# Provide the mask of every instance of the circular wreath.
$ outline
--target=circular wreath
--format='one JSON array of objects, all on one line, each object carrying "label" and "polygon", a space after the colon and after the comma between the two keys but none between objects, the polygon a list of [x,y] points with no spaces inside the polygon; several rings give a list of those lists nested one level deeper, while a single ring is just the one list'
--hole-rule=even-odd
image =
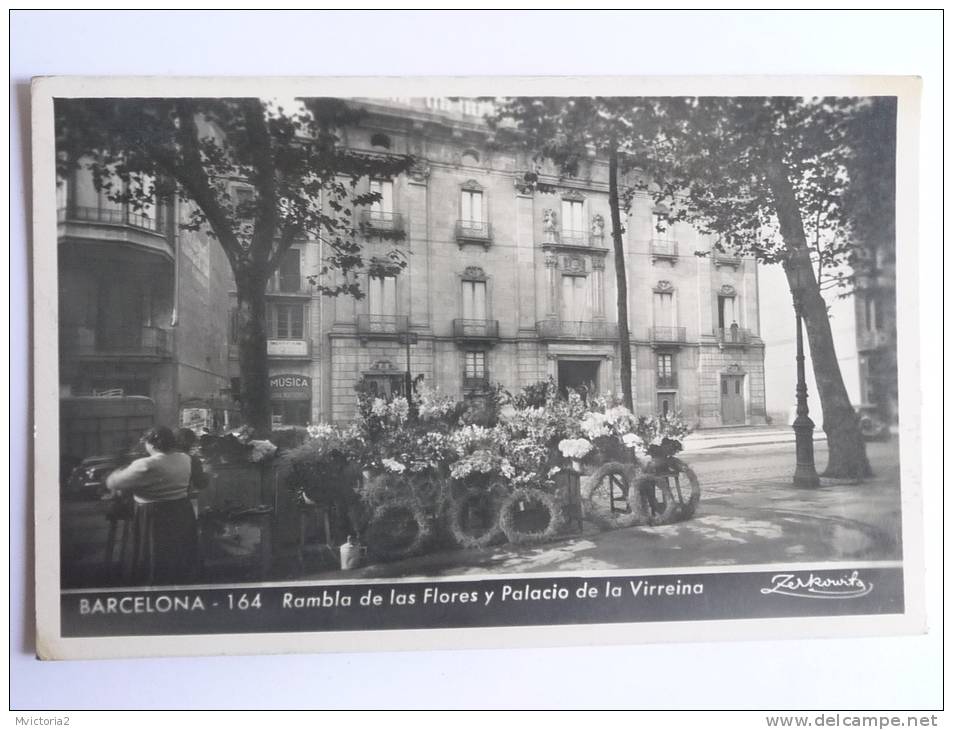
[{"label": "circular wreath", "polygon": [[695,473],[689,466],[679,459],[675,458],[670,460],[672,469],[676,474],[676,478],[684,477],[687,483],[679,479],[677,492],[673,492],[677,502],[676,519],[685,520],[690,519],[694,514],[700,499],[701,490],[699,482]]},{"label": "circular wreath", "polygon": [[635,465],[618,462],[606,462],[587,478],[582,490],[583,517],[602,527],[608,529],[627,527],[639,524],[644,518],[638,507],[632,508],[632,501],[628,512],[614,512],[604,502],[603,496],[607,497],[606,488],[612,488],[609,478],[615,475],[622,478],[625,496],[631,500],[634,496],[632,486],[636,483],[637,469]]},{"label": "circular wreath", "polygon": [[[503,502],[500,508],[500,517],[499,526],[509,541],[514,544],[532,544],[549,540],[557,535],[559,527],[564,522],[563,508],[560,502],[553,496],[538,489],[526,488],[520,488],[513,491]],[[520,503],[537,505],[548,511],[549,519],[544,530],[527,532],[517,528],[515,521]]]},{"label": "circular wreath", "polygon": [[[499,518],[501,503],[505,498],[495,484],[488,490],[470,490],[465,494],[451,501],[447,516],[447,522],[450,533],[456,543],[463,548],[485,548],[497,541],[503,536]],[[465,529],[464,520],[468,507],[476,500],[486,500],[495,517],[487,529],[477,535]]]},{"label": "circular wreath", "polygon": [[[431,523],[418,501],[410,497],[393,499],[377,507],[370,518],[365,535],[369,550],[375,556],[382,559],[400,559],[420,553],[430,537],[432,530]],[[386,540],[388,516],[393,520],[394,514],[406,516],[416,527],[416,533],[411,541],[405,545],[395,547]]]},{"label": "circular wreath", "polygon": [[657,476],[649,466],[638,481],[638,492],[637,497],[641,523],[655,526],[669,524],[677,518],[679,505],[671,490],[669,480],[662,475]]}]

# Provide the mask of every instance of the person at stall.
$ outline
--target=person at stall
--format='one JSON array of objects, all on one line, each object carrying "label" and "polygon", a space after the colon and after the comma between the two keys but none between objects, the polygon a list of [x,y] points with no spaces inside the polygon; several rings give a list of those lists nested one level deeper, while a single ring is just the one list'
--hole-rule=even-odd
[{"label": "person at stall", "polygon": [[177,450],[175,435],[168,427],[157,427],[143,436],[143,445],[148,455],[113,473],[107,478],[106,486],[116,496],[132,494],[135,505],[133,528],[132,578],[135,584],[150,585],[182,584],[195,578],[198,565],[198,538],[196,518],[189,495],[192,467],[190,456]]},{"label": "person at stall", "polygon": [[190,496],[195,497],[197,492],[206,488],[210,481],[205,471],[202,460],[193,450],[199,438],[191,428],[180,428],[176,433],[176,448],[190,457],[191,467],[189,489]]}]

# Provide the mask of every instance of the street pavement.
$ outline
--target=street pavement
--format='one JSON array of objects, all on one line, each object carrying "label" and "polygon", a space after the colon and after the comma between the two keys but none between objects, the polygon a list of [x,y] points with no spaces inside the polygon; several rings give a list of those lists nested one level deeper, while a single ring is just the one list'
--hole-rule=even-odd
[{"label": "street pavement", "polygon": [[[901,558],[899,464],[896,440],[868,444],[868,454],[876,477],[859,483],[825,482],[816,490],[795,489],[791,484],[794,462],[793,442],[746,444],[743,440],[732,446],[686,450],[681,456],[695,470],[701,485],[701,500],[693,519],[671,525],[635,527],[602,532],[586,522],[584,531],[547,544],[529,547],[506,545],[480,550],[445,550],[401,561],[374,564],[351,572],[336,570],[337,560],[330,550],[311,551],[303,572],[292,555],[276,555],[272,580],[322,580],[463,575],[654,568],[675,568],[726,565],[849,560],[888,560]],[[64,587],[102,585],[102,559],[106,528],[102,504],[94,502],[64,502],[61,540]],[[814,443],[819,472],[826,462],[826,443]]]},{"label": "street pavement", "polygon": [[[544,545],[525,547],[508,545],[482,550],[451,550],[396,562],[371,565],[355,571],[320,571],[306,576],[313,579],[454,576],[491,574],[655,568],[676,568],[727,565],[833,561],[892,560],[901,558],[899,464],[896,441],[867,444],[875,477],[860,483],[826,482],[819,489],[805,490],[790,486],[794,466],[792,445],[781,443],[706,451],[684,458],[696,472],[702,487],[701,501],[693,519],[671,525],[635,527],[599,532],[589,528],[579,535]],[[826,462],[826,444],[815,444],[819,472]]]}]

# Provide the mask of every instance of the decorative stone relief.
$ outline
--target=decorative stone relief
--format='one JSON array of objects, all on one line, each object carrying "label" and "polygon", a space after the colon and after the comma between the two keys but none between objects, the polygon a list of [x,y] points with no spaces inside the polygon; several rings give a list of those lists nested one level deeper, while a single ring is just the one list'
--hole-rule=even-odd
[{"label": "decorative stone relief", "polygon": [[736,296],[736,292],[735,288],[731,285],[725,284],[720,289],[720,295],[727,297],[732,297]]},{"label": "decorative stone relief", "polygon": [[426,183],[430,175],[431,170],[430,165],[426,162],[421,160],[413,163],[408,172],[411,179],[415,182],[422,183]]},{"label": "decorative stone relief", "polygon": [[730,363],[726,369],[726,373],[734,375],[739,374],[743,374],[744,372],[743,368],[737,363]]},{"label": "decorative stone relief", "polygon": [[466,280],[477,280],[475,281],[485,280],[488,278],[481,266],[468,266],[464,269],[463,278]]},{"label": "decorative stone relief", "polygon": [[514,187],[519,195],[532,195],[535,189],[536,175],[528,171],[523,172],[517,172],[514,177]]},{"label": "decorative stone relief", "polygon": [[482,191],[484,190],[483,186],[475,179],[470,179],[461,185],[461,189],[465,190]]},{"label": "decorative stone relief", "polygon": [[666,280],[660,280],[656,285],[652,291],[659,292],[670,292],[674,291],[674,286],[670,281]]},{"label": "decorative stone relief", "polygon": [[562,195],[562,199],[568,201],[581,202],[585,200],[582,194],[575,190],[570,190]]},{"label": "decorative stone relief", "polygon": [[558,216],[554,209],[544,209],[543,214],[543,223],[544,243],[555,243],[557,239]]},{"label": "decorative stone relief", "polygon": [[605,269],[605,258],[601,256],[591,256],[592,268],[593,270],[602,271]]},{"label": "decorative stone relief", "polygon": [[590,233],[593,238],[600,239],[604,237],[604,228],[605,224],[603,216],[600,214],[596,214],[592,216],[590,228]]},{"label": "decorative stone relief", "polygon": [[585,259],[579,255],[562,256],[562,270],[572,273],[585,273],[586,269]]},{"label": "decorative stone relief", "polygon": [[545,258],[545,266],[549,267],[554,268],[558,265],[558,258],[553,252],[547,252]]}]

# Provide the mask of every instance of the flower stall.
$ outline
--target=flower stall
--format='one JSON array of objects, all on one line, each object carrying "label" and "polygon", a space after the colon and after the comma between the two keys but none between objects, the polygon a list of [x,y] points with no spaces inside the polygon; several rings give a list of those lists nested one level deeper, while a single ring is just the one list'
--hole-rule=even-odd
[{"label": "flower stall", "polygon": [[503,541],[525,545],[549,540],[587,522],[601,529],[640,524],[653,525],[690,517],[698,502],[698,483],[690,469],[675,456],[688,429],[677,417],[637,417],[622,406],[597,397],[585,402],[576,392],[561,398],[552,380],[530,386],[513,395],[498,387],[477,405],[459,401],[423,387],[410,398],[359,392],[359,416],[355,424],[345,427],[320,424],[309,427],[306,441],[279,458],[279,477],[286,491],[301,500],[331,509],[336,542],[352,535],[365,545],[372,560],[398,559],[442,547],[482,548]]}]

